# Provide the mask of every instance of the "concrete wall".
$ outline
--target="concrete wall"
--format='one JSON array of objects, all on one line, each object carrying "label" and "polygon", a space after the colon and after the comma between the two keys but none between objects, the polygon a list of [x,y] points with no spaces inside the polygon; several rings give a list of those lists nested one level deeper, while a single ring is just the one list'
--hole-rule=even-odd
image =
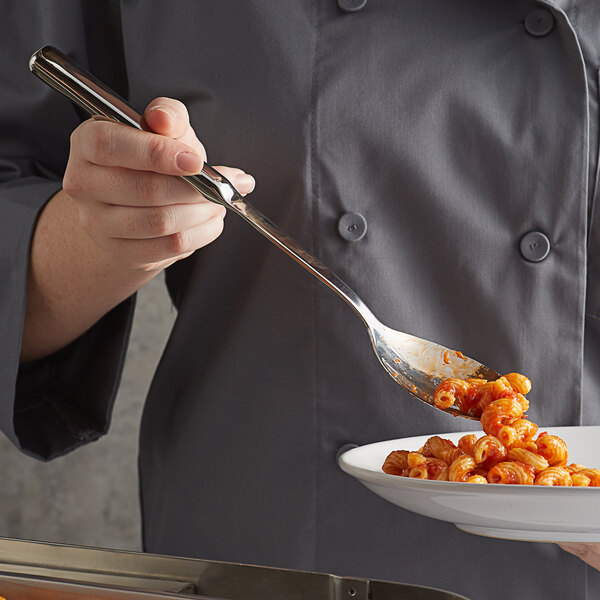
[{"label": "concrete wall", "polygon": [[0,537],[40,540],[113,548],[137,550],[141,548],[137,479],[137,447],[139,422],[146,393],[175,316],[161,278],[149,283],[139,294],[136,315],[122,383],[114,411],[111,431],[104,438],[50,463],[42,463],[20,454],[4,437],[0,435]]}]

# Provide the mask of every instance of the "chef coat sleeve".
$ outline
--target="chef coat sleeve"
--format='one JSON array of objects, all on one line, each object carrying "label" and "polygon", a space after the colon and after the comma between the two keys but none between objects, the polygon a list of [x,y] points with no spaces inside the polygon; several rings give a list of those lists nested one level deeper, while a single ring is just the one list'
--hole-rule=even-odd
[{"label": "chef coat sleeve", "polygon": [[[30,174],[6,184],[0,184],[0,279],[3,283],[0,292],[0,336],[2,351],[0,365],[0,428],[24,452],[42,459],[50,459],[98,438],[107,431],[122,369],[134,310],[134,297],[126,300],[106,315],[81,337],[62,350],[46,358],[20,365],[19,358],[25,310],[25,296],[30,243],[38,215],[45,203],[59,188],[60,183]],[[7,165],[4,157],[1,164]]]},{"label": "chef coat sleeve", "polygon": [[47,11],[46,4],[26,0],[10,5],[0,25],[0,35],[5,47],[0,58],[0,428],[16,446],[26,453],[45,460],[58,456],[99,437],[107,431],[125,356],[134,308],[134,296],[115,308],[72,344],[51,356],[28,364],[19,365],[19,359],[25,311],[26,289],[30,245],[37,220],[44,206],[60,188],[69,152],[69,135],[85,117],[69,102],[32,75],[28,67],[29,56],[46,43],[54,45],[97,74],[125,96],[126,76],[117,68],[124,63],[121,57],[118,20],[118,3],[81,3],[70,0]]}]

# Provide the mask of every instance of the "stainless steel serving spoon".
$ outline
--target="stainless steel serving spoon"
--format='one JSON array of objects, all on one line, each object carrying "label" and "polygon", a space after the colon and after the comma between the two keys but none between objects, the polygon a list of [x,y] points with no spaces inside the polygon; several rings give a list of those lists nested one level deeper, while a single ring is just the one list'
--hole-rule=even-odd
[{"label": "stainless steel serving spoon", "polygon": [[[193,176],[182,176],[184,180],[198,191],[208,200],[224,206],[242,217],[279,248],[290,256],[347,302],[361,318],[367,329],[377,358],[391,377],[412,394],[429,405],[434,406],[433,398],[435,387],[446,377],[497,379],[500,375],[486,366],[455,351],[431,342],[392,329],[382,324],[352,289],[322,263],[303,249],[297,242],[282,232],[270,221],[241,197],[229,181],[210,166],[204,165],[201,172]],[[102,116],[141,129],[141,115],[106,86],[58,50],[49,45],[34,53],[29,64],[31,71],[41,79],[93,116]],[[454,415],[474,419],[478,418],[461,412],[454,406],[447,409],[439,409]]]}]

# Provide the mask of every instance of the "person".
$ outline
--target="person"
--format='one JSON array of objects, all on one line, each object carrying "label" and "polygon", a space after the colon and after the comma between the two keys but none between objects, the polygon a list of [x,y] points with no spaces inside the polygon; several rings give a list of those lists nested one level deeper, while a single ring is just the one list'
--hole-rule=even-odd
[{"label": "person", "polygon": [[[502,372],[521,371],[533,380],[531,420],[546,425],[600,424],[600,294],[597,167],[598,125],[596,28],[600,7],[591,0],[540,2],[307,0],[170,2],[64,2],[50,6],[25,0],[7,5],[1,27],[5,50],[0,57],[0,177],[2,279],[0,332],[3,339],[1,427],[21,450],[44,460],[59,456],[105,433],[127,344],[136,290],[162,270],[178,316],[147,399],[140,434],[140,484],[144,545],[148,551],[417,583],[450,590],[474,599],[598,598],[600,572],[556,546],[478,537],[387,504],[337,468],[336,453],[344,445],[471,428],[472,424],[430,409],[399,388],[378,365],[363,325],[334,294],[238,218],[200,199],[172,176],[197,171],[205,157],[247,194],[258,208],[348,282],[384,324],[458,349]],[[150,131],[142,132],[87,117],[27,72],[29,54],[47,43],[60,48],[144,111]]]}]

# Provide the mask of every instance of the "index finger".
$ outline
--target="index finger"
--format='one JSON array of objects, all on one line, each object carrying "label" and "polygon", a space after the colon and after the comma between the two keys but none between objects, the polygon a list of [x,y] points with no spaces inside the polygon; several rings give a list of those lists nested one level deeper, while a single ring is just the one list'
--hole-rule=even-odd
[{"label": "index finger", "polygon": [[90,163],[110,167],[120,167],[135,170],[150,171],[172,175],[188,175],[197,173],[202,169],[203,159],[190,146],[179,141],[147,131],[141,131],[129,126],[115,122],[93,119],[84,122],[74,131],[71,140],[72,148],[81,159]]}]

